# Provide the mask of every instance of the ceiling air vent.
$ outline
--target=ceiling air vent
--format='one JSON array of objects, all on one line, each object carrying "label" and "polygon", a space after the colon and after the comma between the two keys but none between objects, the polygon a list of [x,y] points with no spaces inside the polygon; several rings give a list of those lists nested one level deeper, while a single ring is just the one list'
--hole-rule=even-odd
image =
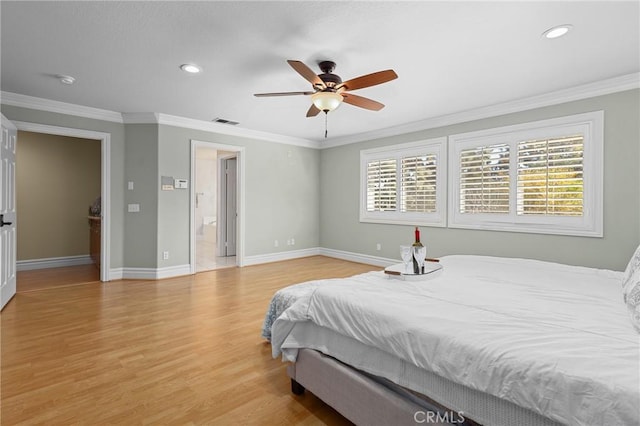
[{"label": "ceiling air vent", "polygon": [[212,121],[216,123],[232,125],[234,126],[239,124],[239,122],[229,120],[221,118],[216,118],[212,120]]}]

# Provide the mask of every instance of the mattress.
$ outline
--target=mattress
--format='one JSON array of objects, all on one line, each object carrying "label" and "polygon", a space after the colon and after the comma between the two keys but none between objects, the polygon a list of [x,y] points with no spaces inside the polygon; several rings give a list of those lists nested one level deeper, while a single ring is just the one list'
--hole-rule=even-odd
[{"label": "mattress", "polygon": [[336,279],[327,279],[315,280],[288,286],[276,292],[271,300],[264,319],[261,334],[262,337],[270,341],[271,339],[271,329],[273,324],[278,317],[297,300],[302,298],[309,297],[318,286],[325,285],[331,283],[342,283],[346,284],[371,279],[371,276],[378,274],[369,272],[352,277],[350,280]]},{"label": "mattress", "polygon": [[381,273],[370,273],[365,281],[360,277],[349,285],[334,283],[318,286],[307,296],[300,298],[275,321],[272,330],[273,353],[294,361],[296,347],[311,344],[305,340],[311,324],[363,344],[358,353],[337,356],[335,342],[322,348],[312,347],[350,364],[367,359],[374,353],[381,353],[401,361],[400,365],[378,359],[356,367],[423,393],[419,383],[402,383],[402,369],[411,366],[465,387],[509,402],[555,422],[566,424],[594,424],[623,425],[640,423],[639,339],[630,323],[620,295],[621,273],[522,259],[495,258],[479,256],[448,256],[441,259],[444,269],[437,279],[421,282],[392,281]]}]

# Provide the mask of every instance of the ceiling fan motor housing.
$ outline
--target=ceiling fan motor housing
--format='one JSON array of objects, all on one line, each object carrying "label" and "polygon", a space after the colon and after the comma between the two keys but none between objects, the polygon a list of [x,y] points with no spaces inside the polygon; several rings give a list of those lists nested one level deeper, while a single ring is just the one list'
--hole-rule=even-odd
[{"label": "ceiling fan motor housing", "polygon": [[335,68],[336,64],[332,61],[322,61],[318,64],[323,74],[319,74],[318,77],[324,82],[327,87],[331,88],[337,85],[342,83],[342,79],[337,75],[332,73]]}]

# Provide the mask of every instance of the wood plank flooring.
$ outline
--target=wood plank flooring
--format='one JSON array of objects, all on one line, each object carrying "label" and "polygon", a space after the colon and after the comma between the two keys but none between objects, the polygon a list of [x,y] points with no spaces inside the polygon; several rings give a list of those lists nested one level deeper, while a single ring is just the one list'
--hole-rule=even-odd
[{"label": "wood plank flooring", "polygon": [[100,270],[93,264],[75,266],[45,269],[17,271],[17,292],[24,292],[83,284],[100,284]]},{"label": "wood plank flooring", "polygon": [[197,425],[349,425],[348,421],[308,392],[299,397],[291,393],[284,363],[271,357],[271,346],[260,337],[260,330],[268,304],[274,292],[288,285],[313,279],[347,276],[381,268],[318,256],[242,268],[231,268],[158,281],[126,280],[70,286],[18,293],[1,313],[1,424],[92,425],[178,424]]}]

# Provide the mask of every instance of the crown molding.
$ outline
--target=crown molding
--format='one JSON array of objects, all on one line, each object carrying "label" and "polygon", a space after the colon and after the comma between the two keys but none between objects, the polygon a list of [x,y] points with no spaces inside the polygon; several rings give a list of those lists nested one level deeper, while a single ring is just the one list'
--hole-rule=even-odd
[{"label": "crown molding", "polygon": [[161,124],[234,136],[268,141],[317,149],[321,148],[320,143],[316,141],[241,128],[235,128],[227,125],[165,114],[149,112],[143,112],[123,113],[84,106],[57,101],[9,92],[1,91],[0,96],[0,102],[6,105],[51,112],[99,120],[127,124]]},{"label": "crown molding", "polygon": [[305,139],[282,135],[236,127],[225,124],[211,122],[164,114],[158,114],[158,124],[167,125],[204,131],[232,136],[242,137],[267,141],[271,142],[317,149],[322,148],[318,142]]},{"label": "crown molding", "polygon": [[6,105],[31,109],[51,112],[81,117],[99,120],[119,123],[123,123],[122,113],[90,107],[35,97],[9,92],[2,91],[0,94],[0,102]]},{"label": "crown molding", "polygon": [[125,124],[161,124],[227,135],[261,140],[316,149],[322,149],[431,129],[444,126],[539,108],[613,93],[640,88],[640,73],[630,74],[518,100],[488,106],[466,111],[426,119],[405,124],[357,134],[329,139],[321,142],[300,138],[235,127],[223,124],[158,113],[122,113],[2,91],[0,95],[0,102],[7,105],[45,111]]},{"label": "crown molding", "polygon": [[466,111],[426,119],[401,125],[358,134],[330,139],[323,144],[321,148],[328,148],[415,132],[466,122],[549,106],[640,88],[640,72],[617,77],[531,97],[488,106]]},{"label": "crown molding", "polygon": [[125,124],[157,124],[166,125],[227,135],[268,141],[317,149],[321,147],[319,143],[305,139],[275,134],[242,128],[235,127],[225,124],[218,123],[159,113],[122,113],[123,120]]},{"label": "crown molding", "polygon": [[158,124],[158,114],[154,113],[122,113],[122,119],[125,124]]}]

